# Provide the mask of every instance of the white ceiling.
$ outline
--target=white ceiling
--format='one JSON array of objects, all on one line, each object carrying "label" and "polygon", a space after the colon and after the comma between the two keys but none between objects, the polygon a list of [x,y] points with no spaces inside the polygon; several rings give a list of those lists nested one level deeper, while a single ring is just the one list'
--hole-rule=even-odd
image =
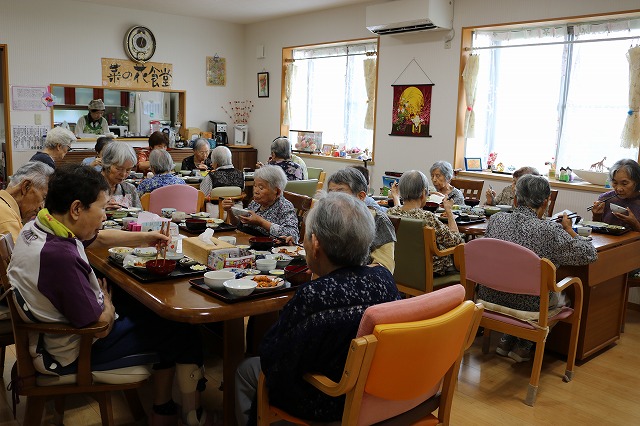
[{"label": "white ceiling", "polygon": [[75,0],[82,2],[140,10],[151,10],[168,14],[206,18],[241,24],[248,24],[293,15],[354,4],[365,3],[372,0],[178,0]]}]

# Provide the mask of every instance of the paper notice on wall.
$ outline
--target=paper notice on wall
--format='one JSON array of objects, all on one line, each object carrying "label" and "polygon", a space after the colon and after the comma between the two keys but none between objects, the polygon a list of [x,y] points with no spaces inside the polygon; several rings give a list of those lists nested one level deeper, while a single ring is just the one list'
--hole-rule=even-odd
[{"label": "paper notice on wall", "polygon": [[162,110],[161,107],[162,107],[160,103],[157,102],[147,101],[143,103],[143,110],[144,114],[149,116],[151,117],[158,116]]},{"label": "paper notice on wall", "polygon": [[46,110],[47,106],[43,101],[43,97],[48,91],[47,87],[43,86],[35,86],[31,87],[27,86],[12,86],[12,100],[11,104],[13,110],[33,111]]},{"label": "paper notice on wall", "polygon": [[22,151],[43,150],[43,142],[48,130],[48,126],[36,125],[12,125],[12,143],[13,151]]}]

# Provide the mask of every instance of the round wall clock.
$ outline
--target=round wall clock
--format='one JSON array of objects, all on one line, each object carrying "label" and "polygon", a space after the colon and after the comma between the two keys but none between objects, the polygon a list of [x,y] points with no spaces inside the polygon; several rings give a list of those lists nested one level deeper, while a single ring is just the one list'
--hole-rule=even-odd
[{"label": "round wall clock", "polygon": [[137,62],[145,62],[151,59],[155,52],[156,47],[156,43],[154,35],[147,27],[141,26],[134,26],[125,34],[124,45],[125,51],[128,57]]}]

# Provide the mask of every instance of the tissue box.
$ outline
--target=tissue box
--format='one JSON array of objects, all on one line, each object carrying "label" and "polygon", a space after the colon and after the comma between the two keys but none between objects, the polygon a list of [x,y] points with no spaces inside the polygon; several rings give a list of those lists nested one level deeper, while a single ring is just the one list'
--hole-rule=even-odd
[{"label": "tissue box", "polygon": [[[217,269],[212,265],[219,264],[223,264],[226,257],[238,257],[240,252],[238,248],[228,243],[219,240],[211,236],[211,240],[216,244],[208,244],[204,242],[197,237],[191,237],[182,239],[182,250],[183,254],[193,259],[214,269]],[[221,265],[218,269],[222,269]]]}]

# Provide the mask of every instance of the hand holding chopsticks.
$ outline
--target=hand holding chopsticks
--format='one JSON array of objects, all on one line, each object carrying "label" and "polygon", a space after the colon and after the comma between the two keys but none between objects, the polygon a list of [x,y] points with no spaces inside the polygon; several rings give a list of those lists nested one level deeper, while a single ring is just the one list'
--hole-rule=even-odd
[{"label": "hand holding chopsticks", "polygon": [[[567,215],[566,215],[568,219],[576,219],[576,223],[577,222],[582,218],[576,213],[573,212]],[[564,214],[560,216],[550,220],[552,220],[559,223],[562,222],[563,219],[565,215]]]},{"label": "hand holding chopsticks", "polygon": [[[616,197],[617,197],[617,194],[615,194],[601,200],[596,201],[602,203],[603,203],[607,201]],[[591,211],[594,207],[593,205],[588,207],[587,206],[587,211]]]},{"label": "hand holding chopsticks", "polygon": [[[167,253],[167,242],[165,241],[166,242],[159,243],[157,249],[156,256],[156,260],[158,259],[159,255],[162,255],[163,263],[165,262]],[[160,233],[168,237],[169,235],[170,228],[170,224],[167,220],[167,222],[162,222],[161,226]]]}]

